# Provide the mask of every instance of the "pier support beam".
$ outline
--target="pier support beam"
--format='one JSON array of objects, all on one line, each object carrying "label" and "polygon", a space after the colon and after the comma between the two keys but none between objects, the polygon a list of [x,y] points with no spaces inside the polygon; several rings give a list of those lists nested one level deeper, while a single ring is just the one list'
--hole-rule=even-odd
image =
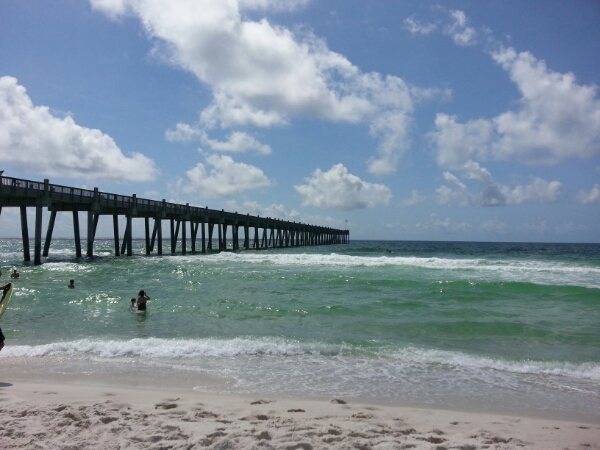
[{"label": "pier support beam", "polygon": [[42,226],[42,206],[36,206],[35,227],[34,252],[34,265],[41,265],[41,250],[42,250],[41,246]]},{"label": "pier support beam", "polygon": [[203,221],[201,224],[201,230],[202,248],[202,253],[206,253],[205,240],[205,224]]},{"label": "pier support beam", "polygon": [[158,222],[160,219],[156,218],[154,219],[154,223],[152,235],[150,245],[150,252],[153,252],[154,250],[156,239],[157,232]]},{"label": "pier support beam", "polygon": [[113,222],[114,240],[115,252],[115,256],[120,256],[119,245],[119,234],[118,215],[114,213],[113,218]]},{"label": "pier support beam", "polygon": [[163,250],[162,246],[163,242],[162,235],[162,220],[161,218],[157,218],[156,227],[157,225],[157,252],[158,256],[163,254]]},{"label": "pier support beam", "polygon": [[149,217],[144,217],[145,233],[145,245],[146,255],[150,255],[151,252],[150,235]]},{"label": "pier support beam", "polygon": [[29,238],[27,220],[27,210],[25,206],[21,206],[20,208],[21,226],[23,246],[24,261],[29,262],[30,260],[30,255]]},{"label": "pier support beam", "polygon": [[48,256],[52,237],[53,230],[55,222],[57,211],[51,211],[46,237],[44,245],[43,256],[46,257]]},{"label": "pier support beam", "polygon": [[94,224],[93,216],[93,212],[90,210],[87,215],[87,249],[86,254],[89,258],[93,256]]},{"label": "pier support beam", "polygon": [[186,231],[186,225],[187,221],[185,219],[181,221],[182,233],[182,253],[184,256],[187,252]]},{"label": "pier support beam", "polygon": [[219,251],[222,251],[222,232],[223,232],[221,224],[217,224],[218,226],[218,243],[219,241],[218,247]]},{"label": "pier support beam", "polygon": [[74,236],[76,252],[76,257],[80,259],[82,255],[81,248],[80,231],[79,224],[78,211],[74,210],[76,211],[73,211],[73,220]]},{"label": "pier support beam", "polygon": [[208,223],[208,250],[211,250],[212,252],[213,246],[212,244],[213,238],[214,224],[212,223]]}]

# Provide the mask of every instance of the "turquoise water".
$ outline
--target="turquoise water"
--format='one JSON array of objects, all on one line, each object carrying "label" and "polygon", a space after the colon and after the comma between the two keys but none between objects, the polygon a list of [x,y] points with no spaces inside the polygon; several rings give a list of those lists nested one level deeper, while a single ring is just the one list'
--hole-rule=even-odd
[{"label": "turquoise water", "polygon": [[[143,241],[134,241],[134,257],[112,257],[113,241],[95,241],[95,257],[76,259],[73,240],[53,240],[50,255],[41,266],[23,265],[20,240],[0,239],[0,262],[5,282],[13,266],[21,272],[10,307],[0,321],[7,343],[0,355],[0,365],[24,364],[57,376],[65,375],[184,378],[196,389],[216,393],[312,397],[342,397],[348,400],[473,409],[600,418],[600,245],[356,241],[346,245],[166,256],[143,256]],[[141,288],[152,298],[145,313],[131,311],[128,304]],[[68,279],[75,279],[76,290],[67,290]]]}]

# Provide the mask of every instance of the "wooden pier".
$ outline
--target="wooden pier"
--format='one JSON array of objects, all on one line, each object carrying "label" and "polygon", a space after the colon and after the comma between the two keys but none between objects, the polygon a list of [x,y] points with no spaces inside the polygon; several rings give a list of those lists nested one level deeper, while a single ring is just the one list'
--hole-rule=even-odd
[{"label": "wooden pier", "polygon": [[[81,239],[79,227],[79,212],[87,212],[87,256],[92,257],[98,219],[102,215],[112,216],[114,233],[114,254],[132,256],[132,219],[143,218],[145,222],[145,252],[148,256],[156,250],[157,255],[163,255],[163,221],[168,220],[170,224],[170,253],[175,255],[179,234],[181,230],[181,254],[187,254],[187,224],[189,224],[189,237],[191,244],[191,252],[196,252],[196,242],[201,239],[201,252],[226,250],[228,228],[232,230],[232,250],[239,250],[239,228],[243,227],[243,246],[245,250],[349,243],[349,231],[256,216],[246,215],[180,204],[145,199],[101,192],[96,188],[89,190],[52,184],[46,179],[42,182],[0,176],[0,215],[3,207],[20,207],[24,260],[30,262],[30,244],[27,220],[27,207],[35,207],[34,264],[40,265],[43,257],[48,257],[57,212],[72,212],[76,257],[82,257]],[[50,214],[42,250],[42,208],[47,208]],[[119,215],[125,216],[126,223],[122,243],[119,236]],[[213,249],[213,236],[216,224],[218,237],[218,249]],[[249,240],[252,228],[255,236]]]}]

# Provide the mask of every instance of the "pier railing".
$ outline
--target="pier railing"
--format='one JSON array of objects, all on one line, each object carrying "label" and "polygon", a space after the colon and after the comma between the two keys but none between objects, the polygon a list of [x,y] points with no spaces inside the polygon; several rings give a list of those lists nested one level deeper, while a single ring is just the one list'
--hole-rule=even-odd
[{"label": "pier railing", "polygon": [[[182,253],[186,254],[186,222],[190,224],[191,247],[194,252],[200,224],[203,253],[212,250],[212,234],[216,224],[219,237],[219,250],[226,250],[227,228],[231,227],[233,250],[239,250],[239,226],[244,228],[243,249],[260,249],[295,246],[347,243],[349,239],[349,231],[265,217],[246,215],[201,207],[154,200],[103,192],[96,188],[92,190],[52,184],[46,178],[43,182],[0,176],[0,214],[2,207],[20,207],[24,254],[24,259],[29,262],[29,244],[26,207],[36,207],[35,248],[35,264],[41,264],[41,244],[42,208],[46,207],[51,213],[47,231],[43,257],[48,255],[56,212],[63,211],[72,211],[77,257],[81,256],[78,212],[88,212],[87,255],[93,257],[93,244],[99,215],[113,215],[113,221],[116,257],[123,253],[131,256],[132,218],[145,218],[146,254],[152,254],[156,241],[158,254],[162,254],[162,220],[171,220],[171,253],[175,253],[180,227],[182,231]],[[126,216],[127,222],[122,244],[119,252],[118,215]],[[154,219],[154,228],[150,236],[149,219]],[[254,241],[250,243],[249,233],[254,227]],[[259,239],[259,229],[263,229],[263,238]],[[206,231],[209,237],[207,245]]]}]

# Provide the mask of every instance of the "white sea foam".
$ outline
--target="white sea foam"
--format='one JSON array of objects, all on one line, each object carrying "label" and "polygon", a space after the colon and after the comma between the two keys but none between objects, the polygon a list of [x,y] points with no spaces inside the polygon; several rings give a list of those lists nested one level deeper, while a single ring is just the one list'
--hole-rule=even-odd
[{"label": "white sea foam", "polygon": [[386,367],[397,374],[404,372],[406,367],[419,367],[423,370],[431,370],[437,367],[456,372],[470,373],[474,374],[489,371],[497,371],[509,374],[553,375],[575,379],[600,381],[600,364],[591,362],[578,364],[559,361],[509,360],[479,356],[458,352],[410,347],[398,349],[371,349],[353,348],[347,345],[326,344],[318,342],[302,342],[280,338],[259,338],[209,339],[179,339],[139,338],[122,341],[107,341],[87,339],[31,346],[23,345],[9,346],[0,353],[0,358],[27,357],[74,357],[87,356],[107,358],[140,357],[146,359],[156,359],[176,361],[198,358],[230,358],[251,356],[290,357],[311,357],[322,362],[333,358],[338,365],[342,360],[351,365],[358,361],[379,361],[375,366]]},{"label": "white sea foam", "polygon": [[255,265],[266,264],[279,266],[334,267],[391,267],[429,269],[435,271],[444,271],[459,278],[484,279],[491,278],[502,281],[531,283],[545,285],[556,285],[579,286],[590,288],[600,288],[600,267],[580,264],[537,260],[468,258],[412,257],[393,256],[356,256],[339,254],[285,253],[266,252],[258,253],[237,253],[226,252],[208,256],[212,262],[228,262],[249,263]]}]

